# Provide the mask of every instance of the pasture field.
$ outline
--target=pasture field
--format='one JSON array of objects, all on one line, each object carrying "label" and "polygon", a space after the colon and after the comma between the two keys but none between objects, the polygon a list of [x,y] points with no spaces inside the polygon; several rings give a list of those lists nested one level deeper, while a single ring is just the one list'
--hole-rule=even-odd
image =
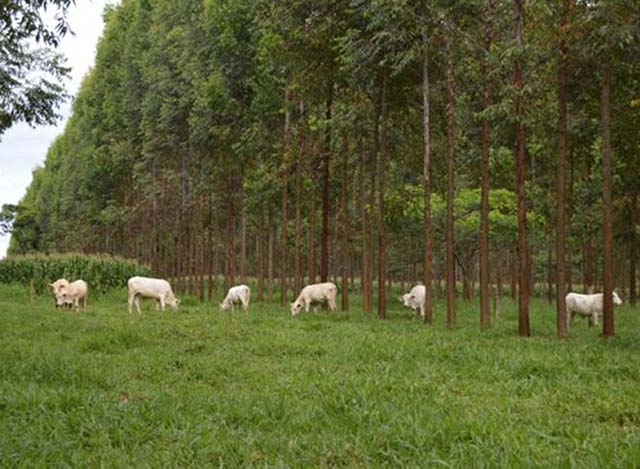
[{"label": "pasture field", "polygon": [[518,339],[515,305],[504,300],[500,321],[487,331],[479,331],[477,305],[459,303],[459,326],[449,331],[443,324],[443,304],[437,306],[434,327],[426,327],[393,300],[388,320],[382,322],[363,314],[357,303],[348,317],[323,312],[291,318],[288,309],[272,304],[252,304],[249,314],[218,312],[217,304],[200,305],[186,297],[179,311],[155,312],[151,302],[144,302],[144,315],[128,316],[124,290],[89,300],[88,311],[55,310],[49,298],[40,298],[30,305],[26,288],[0,285],[0,466],[146,467],[257,466],[324,467],[331,466],[576,467],[633,467],[640,464],[640,312],[626,305],[616,310],[617,337],[607,342],[599,338],[599,330],[587,328],[585,321],[577,320],[567,340],[556,339],[554,308],[536,299],[531,310],[532,338]]}]

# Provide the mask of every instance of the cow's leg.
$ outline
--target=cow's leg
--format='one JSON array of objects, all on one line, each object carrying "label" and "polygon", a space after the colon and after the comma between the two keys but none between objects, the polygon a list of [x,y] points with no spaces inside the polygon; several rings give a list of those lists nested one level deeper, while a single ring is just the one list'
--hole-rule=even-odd
[{"label": "cow's leg", "polygon": [[141,314],[140,301],[140,296],[136,295],[135,298],[135,303],[138,314]]},{"label": "cow's leg", "polygon": [[331,298],[328,301],[329,307],[331,311],[331,312],[335,312],[337,308],[335,301],[335,299]]},{"label": "cow's leg", "polygon": [[129,292],[128,299],[128,311],[131,316],[132,313],[132,308],[135,295],[133,295],[130,293]]},{"label": "cow's leg", "polygon": [[248,301],[243,299],[242,302],[242,306],[245,313],[248,312]]},{"label": "cow's leg", "polygon": [[597,326],[599,322],[598,321],[598,315],[599,317],[598,313],[594,313],[593,316],[593,324]]},{"label": "cow's leg", "polygon": [[[308,314],[311,304],[310,302],[305,302],[305,312],[307,312]],[[314,307],[315,309],[315,306]]]},{"label": "cow's leg", "polygon": [[165,300],[164,296],[160,296],[159,300],[160,304],[161,311],[164,311],[165,309]]}]

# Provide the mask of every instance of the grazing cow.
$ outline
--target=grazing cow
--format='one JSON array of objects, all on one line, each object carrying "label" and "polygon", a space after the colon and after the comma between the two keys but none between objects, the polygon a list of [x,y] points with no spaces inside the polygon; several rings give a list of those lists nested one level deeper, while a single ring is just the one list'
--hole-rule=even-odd
[{"label": "grazing cow", "polygon": [[129,314],[132,314],[132,308],[134,301],[139,314],[141,313],[139,301],[139,297],[148,298],[152,298],[156,300],[156,310],[159,306],[163,312],[166,304],[177,310],[180,300],[175,297],[168,281],[161,279],[149,278],[136,276],[128,279],[128,302]]},{"label": "grazing cow", "polygon": [[424,309],[425,295],[426,293],[424,285],[418,285],[413,287],[409,293],[402,295],[399,299],[403,304],[406,307],[413,309],[417,313],[419,313],[424,319],[425,313]]},{"label": "grazing cow", "polygon": [[304,306],[306,312],[309,312],[309,308],[313,303],[313,310],[316,311],[316,307],[318,303],[326,303],[332,312],[336,310],[336,300],[337,288],[335,284],[330,282],[308,285],[303,288],[294,303],[291,303],[291,315],[296,317]]},{"label": "grazing cow", "polygon": [[242,284],[242,285],[235,286],[230,288],[226,296],[219,306],[222,312],[230,308],[234,311],[234,303],[241,303],[244,311],[247,312],[249,304],[250,298],[250,288],[246,285]]},{"label": "grazing cow", "polygon": [[76,310],[79,310],[81,303],[84,310],[86,307],[86,303],[88,291],[88,284],[83,280],[79,279],[71,283],[64,281],[67,283],[59,284],[56,295],[55,293],[57,307],[63,307],[69,305],[75,306]]},{"label": "grazing cow", "polygon": [[[567,330],[572,323],[574,316],[577,314],[588,318],[589,327],[598,324],[598,318],[602,316],[603,312],[603,293],[591,294],[581,294],[570,292],[565,297],[567,320]],[[617,294],[612,292],[614,305],[621,305],[622,301]]]},{"label": "grazing cow", "polygon": [[[49,285],[52,289],[53,298],[54,300],[54,304],[56,308],[60,307],[58,304],[57,298],[60,291],[62,287],[68,286],[70,282],[67,280],[63,278],[62,278],[50,283],[49,284]],[[64,306],[72,307],[71,306],[73,305],[69,304],[65,304]]]}]

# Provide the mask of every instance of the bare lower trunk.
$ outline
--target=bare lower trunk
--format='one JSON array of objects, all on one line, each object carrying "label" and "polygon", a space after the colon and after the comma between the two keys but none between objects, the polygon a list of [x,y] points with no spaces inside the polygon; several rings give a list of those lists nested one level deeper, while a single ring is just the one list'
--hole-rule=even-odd
[{"label": "bare lower trunk", "polygon": [[446,108],[447,120],[447,201],[445,237],[446,249],[446,280],[447,302],[447,325],[450,327],[456,325],[456,298],[455,275],[454,232],[455,164],[455,118],[454,83],[452,53],[452,46],[451,41],[448,36],[445,42],[446,55],[445,66],[447,96]]},{"label": "bare lower trunk", "polygon": [[387,87],[387,77],[385,73],[383,79],[381,93],[381,112],[380,145],[378,175],[378,276],[378,319],[386,319],[386,291],[385,287],[386,273],[386,237],[384,216],[385,214],[385,180],[387,144],[386,139],[387,101],[386,97]]},{"label": "bare lower trunk", "polygon": [[[516,186],[518,197],[518,243],[519,265],[519,300],[518,304],[519,336],[530,337],[529,312],[529,289],[528,280],[529,276],[528,259],[529,259],[526,227],[527,221],[526,195],[525,188],[526,175],[524,106],[523,95],[524,83],[521,60],[517,58],[515,64],[514,85],[517,95],[515,99],[516,133]],[[515,7],[514,22],[516,45],[521,50],[522,43],[523,0],[514,0]]]},{"label": "bare lower trunk", "polygon": [[296,158],[295,181],[295,241],[294,264],[294,295],[302,289],[303,278],[302,267],[302,179],[303,155],[305,146],[304,133],[304,101],[300,100],[299,105],[299,114],[298,133],[297,137],[298,141]]},{"label": "bare lower trunk", "polygon": [[603,227],[604,238],[603,249],[603,291],[604,295],[603,304],[603,337],[611,337],[615,335],[614,322],[613,300],[612,296],[614,279],[613,258],[613,238],[612,215],[611,188],[611,153],[610,130],[610,100],[611,78],[609,65],[605,63],[603,69],[601,105],[602,149],[603,195],[604,202]]},{"label": "bare lower trunk", "polygon": [[[426,29],[423,30],[422,59],[422,88],[421,86],[423,113],[423,208],[423,281],[425,288],[424,311],[424,322],[428,324],[432,323],[432,290],[431,286],[433,274],[432,269],[432,256],[431,213],[431,184],[430,171],[431,167],[430,150],[431,146],[430,131],[429,71],[428,64],[429,59],[428,52],[428,39]],[[414,277],[416,277],[415,270],[415,262],[414,265]]]},{"label": "bare lower trunk", "polygon": [[286,88],[285,97],[285,112],[283,168],[282,172],[283,184],[281,194],[281,210],[280,225],[281,229],[280,274],[280,303],[282,307],[287,303],[287,293],[288,287],[287,283],[288,265],[288,185],[290,154],[290,114],[291,92],[291,78],[289,77]]},{"label": "bare lower trunk", "polygon": [[634,191],[631,196],[630,203],[630,218],[631,232],[629,241],[630,245],[629,268],[629,300],[632,306],[635,306],[637,301],[637,282],[636,277],[637,269],[638,247],[637,243],[638,243],[636,232],[637,220],[637,201],[638,195],[637,191]]},{"label": "bare lower trunk", "polygon": [[[331,210],[330,206],[329,189],[329,172],[331,152],[331,130],[327,124],[325,131],[325,138],[322,159],[322,227],[321,250],[321,270],[320,274],[322,282],[327,282],[329,274],[329,214]],[[330,84],[329,91],[329,95],[326,105],[326,113],[325,118],[329,123],[332,115],[333,95],[333,84]]]}]

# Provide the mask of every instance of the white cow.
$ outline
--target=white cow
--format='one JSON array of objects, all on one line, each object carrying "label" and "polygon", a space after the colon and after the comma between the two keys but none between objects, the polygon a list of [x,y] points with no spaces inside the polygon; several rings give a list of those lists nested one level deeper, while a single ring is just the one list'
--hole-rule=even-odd
[{"label": "white cow", "polygon": [[242,285],[235,286],[230,288],[226,296],[219,306],[222,312],[230,308],[234,311],[234,303],[241,303],[244,311],[246,312],[248,309],[250,298],[250,288],[246,285],[242,284]]},{"label": "white cow", "polygon": [[[54,304],[57,308],[61,306],[58,303],[58,295],[63,287],[67,286],[71,283],[64,278],[62,278],[48,284],[52,289],[54,300]],[[63,305],[71,307],[70,303]]]},{"label": "white cow", "polygon": [[56,307],[62,307],[67,305],[71,305],[75,306],[76,310],[79,310],[81,303],[84,310],[86,307],[86,303],[88,291],[88,286],[86,282],[80,279],[70,283],[64,279],[63,279],[56,281],[61,283],[58,283],[57,288],[54,287],[56,302]]},{"label": "white cow", "polygon": [[175,297],[168,281],[161,279],[134,276],[128,280],[128,302],[129,314],[132,314],[132,308],[134,301],[139,315],[141,312],[139,302],[139,297],[148,298],[152,298],[156,300],[156,310],[159,306],[163,312],[166,304],[176,309],[181,301]]},{"label": "white cow", "polygon": [[426,290],[424,285],[418,285],[413,287],[409,293],[402,295],[399,299],[405,307],[411,308],[418,313],[424,318],[425,315],[424,306]]},{"label": "white cow", "polygon": [[336,311],[336,301],[337,288],[335,284],[330,282],[308,285],[303,288],[294,303],[291,303],[291,315],[296,317],[304,306],[306,312],[309,312],[309,308],[313,303],[313,310],[316,311],[316,307],[318,303],[327,303],[331,312]]},{"label": "white cow", "polygon": [[[571,324],[576,314],[587,317],[588,321],[590,327],[598,324],[598,318],[602,316],[603,312],[603,293],[591,294],[582,294],[570,292],[565,297],[567,320],[567,330]],[[622,301],[617,294],[612,292],[614,305],[621,305]]]}]

